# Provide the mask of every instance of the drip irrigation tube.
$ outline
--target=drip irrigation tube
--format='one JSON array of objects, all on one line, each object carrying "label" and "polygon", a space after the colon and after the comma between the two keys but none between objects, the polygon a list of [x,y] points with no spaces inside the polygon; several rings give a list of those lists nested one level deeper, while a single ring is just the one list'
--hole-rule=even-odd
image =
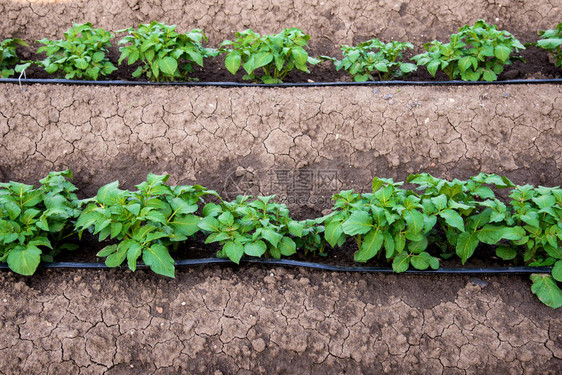
[{"label": "drip irrigation tube", "polygon": [[103,80],[98,81],[78,80],[52,79],[29,79],[6,78],[0,79],[0,83],[27,84],[54,84],[77,85],[114,86],[187,86],[236,87],[269,87],[273,88],[294,87],[310,87],[355,86],[450,86],[475,85],[532,84],[558,84],[562,83],[562,79],[520,79],[488,82],[484,81],[461,81],[457,80],[449,81],[378,81],[356,82],[306,82],[292,83],[270,84],[227,82],[151,82],[147,81]]},{"label": "drip irrigation tube", "polygon": [[[244,263],[283,266],[290,266],[338,272],[390,273],[394,273],[393,268],[387,267],[342,266],[323,264],[285,259],[246,259],[240,261]],[[478,274],[521,274],[544,273],[551,273],[551,267],[493,267],[491,268],[442,268],[435,270],[419,270],[411,269],[403,272],[409,274],[446,274],[455,275]],[[38,267],[45,268],[82,269],[111,269],[103,263],[71,262],[55,262],[53,263],[43,263]],[[214,264],[226,264],[235,265],[229,259],[223,258],[204,258],[202,259],[193,259],[179,260],[175,262],[175,267],[184,267]],[[8,264],[0,264],[0,270],[9,270]],[[145,269],[150,268],[146,265],[140,264],[136,267],[140,269]]]}]

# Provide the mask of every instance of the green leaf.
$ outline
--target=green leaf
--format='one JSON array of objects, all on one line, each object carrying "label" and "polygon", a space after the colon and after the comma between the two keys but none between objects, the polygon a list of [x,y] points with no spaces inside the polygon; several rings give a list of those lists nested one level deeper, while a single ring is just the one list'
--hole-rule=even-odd
[{"label": "green leaf", "polygon": [[290,238],[286,236],[283,236],[281,240],[279,242],[277,247],[281,254],[285,256],[290,256],[296,253],[296,245],[294,241]]},{"label": "green leaf", "polygon": [[499,45],[494,48],[494,56],[496,57],[503,62],[507,61],[511,52],[510,48],[504,45]]},{"label": "green leaf", "polygon": [[239,70],[241,63],[241,57],[239,53],[234,51],[230,53],[226,57],[225,61],[225,65],[227,69],[230,73],[234,75]]},{"label": "green leaf", "polygon": [[388,72],[388,68],[387,64],[383,62],[379,62],[374,65],[374,67],[377,71],[384,72]]},{"label": "green leaf", "polygon": [[562,282],[562,260],[558,260],[553,267],[551,273],[552,273],[552,277],[557,281]]},{"label": "green leaf", "polygon": [[260,257],[265,253],[267,249],[267,246],[263,241],[259,240],[254,242],[249,242],[244,245],[244,253],[250,256],[259,257]]},{"label": "green leaf", "polygon": [[394,256],[395,248],[395,242],[391,234],[387,231],[385,231],[384,234],[384,240],[385,256],[388,260],[389,259]]},{"label": "green leaf", "polygon": [[552,50],[557,48],[562,45],[562,38],[551,38],[547,39],[543,39],[537,42],[537,46],[544,49]]},{"label": "green leaf", "polygon": [[338,220],[334,220],[330,221],[330,223],[325,226],[325,237],[327,242],[333,247],[335,247],[343,233],[342,223],[343,225],[343,218]]},{"label": "green leaf", "polygon": [[217,218],[220,223],[226,226],[232,226],[234,222],[234,218],[232,214],[232,213],[227,211],[218,216],[218,218]]},{"label": "green leaf", "polygon": [[97,257],[106,257],[111,254],[112,254],[117,251],[117,245],[109,245],[105,247],[96,254]]},{"label": "green leaf", "polygon": [[191,236],[197,232],[198,232],[199,228],[198,224],[201,222],[201,218],[195,215],[191,214],[185,215],[176,215],[173,220],[169,224],[173,229],[175,233],[180,234],[186,236]]},{"label": "green leaf", "polygon": [[120,222],[111,222],[110,228],[111,234],[111,238],[114,238],[120,235],[123,227],[123,224]]},{"label": "green leaf", "polygon": [[383,180],[377,177],[374,177],[372,181],[372,192],[374,193],[379,190],[379,188],[383,186],[385,183]]},{"label": "green leaf", "polygon": [[420,253],[426,249],[428,245],[428,241],[427,237],[421,237],[421,239],[419,240],[408,243],[408,249],[411,253],[415,254],[419,254]]},{"label": "green leaf", "polygon": [[503,246],[499,246],[496,250],[496,255],[500,258],[504,260],[510,260],[514,259],[517,255],[517,251],[515,248],[511,247]]},{"label": "green leaf", "polygon": [[220,226],[219,221],[215,218],[211,216],[208,216],[204,218],[198,223],[198,227],[203,230],[209,232],[216,232],[220,231],[219,226]]},{"label": "green leaf", "polygon": [[459,70],[460,68],[461,72],[463,72],[472,67],[473,62],[472,61],[473,57],[469,56],[466,56],[462,58],[458,61]]},{"label": "green leaf", "polygon": [[457,240],[456,249],[456,253],[461,259],[463,265],[465,264],[466,260],[472,256],[475,250],[479,243],[478,237],[476,232],[464,232],[459,235]]},{"label": "green leaf", "polygon": [[261,233],[262,237],[270,243],[275,247],[277,247],[279,242],[283,237],[284,236],[270,229],[262,229]]},{"label": "green leaf", "polygon": [[562,259],[562,247],[557,246],[555,247],[554,247],[549,244],[546,244],[544,248],[547,254],[551,257],[557,259]]},{"label": "green leaf", "polygon": [[406,232],[409,234],[411,233],[415,234],[424,232],[424,218],[423,214],[416,210],[405,210],[404,213],[404,218],[407,224]]},{"label": "green leaf", "polygon": [[555,280],[550,275],[544,274],[533,274],[529,277],[533,283],[531,287],[531,291],[538,297],[541,302],[550,307],[554,309],[558,308],[562,306],[562,291],[558,286]]},{"label": "green leaf", "polygon": [[143,67],[141,66],[139,66],[132,74],[133,77],[138,78],[142,75],[143,71]]},{"label": "green leaf", "polygon": [[255,69],[254,60],[254,56],[253,56],[249,59],[242,65],[244,69],[247,73],[249,76]]},{"label": "green leaf", "polygon": [[105,263],[108,267],[117,267],[121,265],[127,256],[127,253],[130,242],[135,242],[131,240],[127,240],[129,241],[124,241],[117,247],[117,251],[107,256]]},{"label": "green leaf", "polygon": [[481,75],[481,70],[483,69],[479,69],[476,71],[471,70],[473,69],[469,69],[461,73],[461,78],[465,81],[478,81]]},{"label": "green leaf", "polygon": [[155,223],[166,224],[167,220],[166,215],[159,211],[154,210],[150,210],[145,216],[146,219],[150,220]]},{"label": "green leaf", "polygon": [[528,212],[525,214],[520,216],[520,219],[529,225],[536,228],[540,228],[540,225],[538,217],[538,213],[534,211],[530,211],[532,212]]},{"label": "green leaf", "polygon": [[295,60],[298,65],[305,65],[307,61],[308,57],[308,53],[301,47],[294,47],[292,50],[292,54]]},{"label": "green leaf", "polygon": [[354,213],[342,224],[343,231],[348,235],[353,236],[359,234],[365,234],[369,232],[373,227],[372,220],[371,216],[367,212],[363,211],[359,211]]},{"label": "green leaf", "polygon": [[424,270],[428,268],[430,265],[430,261],[432,257],[426,252],[422,252],[422,253],[412,256],[410,260],[410,264],[416,269],[420,270]]},{"label": "green leaf", "polygon": [[240,242],[236,241],[228,241],[224,244],[223,249],[224,251],[230,260],[237,264],[239,264],[241,258],[244,253],[244,247]]},{"label": "green leaf", "polygon": [[482,78],[486,81],[490,82],[498,80],[497,79],[497,74],[491,70],[485,70],[482,76]]},{"label": "green leaf", "polygon": [[161,71],[166,74],[173,77],[178,67],[178,63],[177,60],[170,56],[167,56],[162,59],[159,60],[159,66]]},{"label": "green leaf", "polygon": [[439,269],[439,259],[435,257],[431,257],[430,260],[430,267],[435,270]]},{"label": "green leaf", "polygon": [[439,216],[445,219],[446,223],[450,226],[460,230],[461,232],[465,231],[463,218],[455,211],[451,209],[446,209],[440,212],[439,211]]},{"label": "green leaf", "polygon": [[396,235],[394,239],[395,244],[395,248],[396,252],[401,252],[404,250],[406,243],[406,237],[404,233],[402,232],[401,232],[397,234]]},{"label": "green leaf", "polygon": [[415,64],[409,63],[399,63],[400,71],[401,69],[402,73],[407,74],[417,70],[417,66]]},{"label": "green leaf", "polygon": [[170,235],[160,230],[153,232],[148,233],[143,241],[143,243],[145,243],[147,244],[155,241],[156,240],[167,237]]},{"label": "green leaf", "polygon": [[143,254],[143,261],[146,265],[150,266],[151,270],[158,274],[159,274],[173,278],[175,277],[175,273],[174,260],[170,255],[167,248],[160,244],[155,244],[150,247],[144,249]]},{"label": "green leaf", "polygon": [[86,70],[88,68],[88,64],[85,59],[81,58],[77,59],[76,59],[74,63],[77,68],[82,70]]},{"label": "green leaf", "polygon": [[372,258],[377,255],[383,244],[384,240],[384,236],[381,230],[377,228],[378,229],[372,229],[365,237],[362,242],[361,247],[354,255],[354,261],[363,263],[366,262]]},{"label": "green leaf", "polygon": [[290,233],[294,236],[299,238],[302,237],[304,228],[304,226],[302,223],[295,221],[290,221],[287,225],[288,228]]},{"label": "green leaf", "polygon": [[399,273],[407,271],[409,267],[410,261],[410,257],[407,252],[402,252],[395,257],[392,264],[392,269],[393,267],[394,272]]},{"label": "green leaf", "polygon": [[254,70],[266,65],[273,61],[273,54],[268,52],[258,52],[254,57]]},{"label": "green leaf", "polygon": [[513,241],[520,240],[525,234],[524,228],[519,227],[507,227],[488,224],[484,226],[484,227],[477,231],[478,240],[489,245],[493,245],[497,243],[502,239],[515,240]]},{"label": "green leaf", "polygon": [[350,50],[348,54],[347,55],[347,59],[349,59],[349,61],[354,62],[359,58],[360,54],[359,50],[353,49],[355,50]]},{"label": "green leaf", "polygon": [[113,194],[118,191],[119,181],[115,181],[113,182],[105,185],[100,188],[97,193],[96,198],[99,203],[106,204],[111,203],[111,199]]},{"label": "green leaf", "polygon": [[204,217],[209,216],[216,217],[222,210],[220,206],[214,203],[208,203],[203,207],[202,214]]},{"label": "green leaf", "polygon": [[[435,77],[436,72],[439,67],[441,63],[439,60],[433,60],[427,65],[427,69],[430,74],[434,77]],[[409,265],[409,262],[408,263]]]},{"label": "green leaf", "polygon": [[550,195],[540,195],[542,196],[532,198],[533,202],[540,208],[538,209],[543,209],[551,207],[555,204],[556,204],[556,200],[554,196]]},{"label": "green leaf", "polygon": [[39,190],[34,190],[25,195],[25,197],[22,202],[24,207],[31,207],[36,205],[41,202],[42,198],[42,192]]},{"label": "green leaf", "polygon": [[38,248],[34,246],[22,247],[24,246],[18,246],[10,251],[7,258],[7,262],[10,269],[15,272],[23,275],[28,276],[33,275],[37,268],[41,260],[41,255],[42,251]]},{"label": "green leaf", "polygon": [[2,208],[6,209],[11,220],[16,220],[16,218],[20,215],[21,211],[21,209],[18,204],[14,201],[12,197],[10,197],[3,200],[2,204]]},{"label": "green leaf", "polygon": [[447,206],[448,199],[446,195],[444,194],[440,194],[439,196],[431,198],[431,201],[435,207],[437,211],[441,211],[445,209]]},{"label": "green leaf", "polygon": [[141,244],[135,241],[129,245],[127,252],[128,267],[133,271],[136,271],[137,260],[140,256],[142,253],[142,248]]},{"label": "green leaf", "polygon": [[198,208],[197,204],[190,204],[183,199],[181,198],[174,198],[171,202],[171,206],[173,211],[177,214],[190,214],[195,212],[199,209]]}]

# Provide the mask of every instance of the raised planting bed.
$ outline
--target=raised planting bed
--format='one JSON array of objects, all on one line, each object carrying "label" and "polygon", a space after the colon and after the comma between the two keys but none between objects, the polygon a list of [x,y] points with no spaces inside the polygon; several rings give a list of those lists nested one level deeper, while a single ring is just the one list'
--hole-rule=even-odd
[{"label": "raised planting bed", "polygon": [[19,38],[1,40],[0,48],[4,59],[0,60],[1,78],[8,78],[19,74],[18,82],[26,82],[28,75],[32,80],[62,76],[67,80],[89,80],[123,84],[124,80],[161,82],[202,81],[221,82],[234,80],[268,84],[281,84],[285,82],[335,82],[352,80],[358,82],[399,79],[410,81],[441,80],[485,81],[510,80],[518,78],[560,78],[562,22],[552,29],[539,31],[540,39],[534,38],[524,45],[513,34],[481,19],[472,24],[461,27],[444,41],[437,40],[416,46],[409,42],[389,41],[388,43],[375,38],[352,45],[340,45],[342,60],[322,49],[316,56],[308,50],[311,37],[298,28],[286,28],[275,34],[261,35],[250,30],[237,31],[232,40],[225,40],[213,48],[204,45],[208,39],[203,30],[195,29],[186,33],[177,32],[177,26],[156,21],[117,31],[123,37],[116,43],[122,47],[112,47],[111,40],[116,38],[115,34],[102,28],[94,28],[91,23],[73,24],[60,40],[42,39],[37,41],[41,46],[30,56],[29,43]]},{"label": "raised planting bed", "polygon": [[233,37],[236,31],[252,28],[261,34],[276,33],[286,27],[300,27],[312,36],[310,43],[313,54],[333,54],[339,51],[339,44],[352,45],[375,37],[387,41],[392,40],[409,41],[417,46],[435,39],[444,40],[462,25],[483,19],[513,33],[523,42],[532,42],[538,31],[552,28],[561,21],[562,8],[553,0],[488,1],[482,0],[467,2],[456,0],[446,3],[442,1],[428,2],[423,0],[407,1],[377,1],[360,0],[350,4],[344,1],[242,1],[226,0],[218,5],[215,0],[149,2],[145,1],[115,3],[104,0],[78,0],[70,2],[46,2],[0,0],[0,9],[6,17],[0,28],[0,35],[4,37],[19,37],[27,40],[60,39],[73,22],[81,23],[88,22],[107,30],[118,30],[157,20],[179,25],[182,32],[195,28],[205,30],[213,44]]},{"label": "raised planting bed", "polygon": [[[327,256],[351,240],[355,241],[354,262],[361,263],[372,261],[391,263],[393,272],[400,273],[412,268],[418,270],[438,270],[442,261],[456,255],[464,265],[481,244],[494,245],[494,257],[531,267],[508,269],[504,272],[531,273],[532,290],[542,302],[553,308],[562,307],[562,292],[556,283],[562,279],[562,189],[515,185],[505,177],[482,173],[467,180],[446,181],[424,173],[408,176],[408,182],[418,187],[419,193],[402,188],[403,183],[387,179],[373,178],[371,193],[359,194],[344,190],[334,195],[334,206],[324,216],[299,221],[292,219],[286,205],[274,202],[275,196],[253,198],[240,195],[234,200],[226,200],[216,192],[197,185],[169,186],[167,182],[169,176],[149,174],[146,181],[136,185],[136,191],[120,190],[118,180],[101,187],[95,196],[80,200],[76,197],[71,170],[53,172],[43,179],[39,188],[15,182],[0,185],[0,239],[3,244],[1,258],[14,272],[29,276],[34,274],[41,260],[51,262],[58,253],[87,247],[87,243],[77,241],[85,232],[95,234],[104,247],[95,255],[105,258],[106,267],[120,267],[126,260],[129,269],[135,271],[140,258],[153,272],[175,278],[174,260],[169,251],[188,245],[198,233],[204,235],[204,243],[218,243],[217,256],[239,264],[243,257],[271,258],[278,259],[300,253],[305,256]],[[297,265],[340,271],[362,271],[360,267],[346,268],[279,260],[271,264]],[[497,273],[497,269],[462,269],[455,273]],[[509,190],[507,204],[496,198],[497,189]],[[209,264],[218,261],[208,260],[180,261],[183,265]],[[96,264],[64,264],[69,267],[96,268]],[[380,268],[365,268],[364,271],[377,272]],[[440,272],[454,273],[451,269]]]},{"label": "raised planting bed", "polygon": [[149,271],[40,270],[32,279],[0,271],[0,314],[4,323],[0,327],[1,348],[0,364],[4,373],[65,373],[122,374],[138,373],[180,374],[320,373],[443,373],[498,372],[557,374],[562,366],[560,312],[546,307],[527,291],[528,278],[516,276],[480,276],[347,274],[269,266],[211,266],[179,270],[175,279],[162,278]]}]

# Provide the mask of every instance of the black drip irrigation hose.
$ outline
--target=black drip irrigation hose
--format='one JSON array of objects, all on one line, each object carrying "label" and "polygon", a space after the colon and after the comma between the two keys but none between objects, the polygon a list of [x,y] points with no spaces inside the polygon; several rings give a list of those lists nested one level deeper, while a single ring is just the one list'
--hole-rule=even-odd
[{"label": "black drip irrigation hose", "polygon": [[[391,267],[340,266],[292,260],[288,259],[265,259],[257,258],[255,259],[243,259],[240,263],[260,264],[265,265],[288,266],[315,269],[336,272],[390,273],[395,273]],[[412,269],[402,272],[408,274],[441,274],[458,275],[477,274],[488,275],[547,273],[551,272],[551,267],[494,267],[490,268],[440,268],[436,270],[420,270]],[[77,269],[111,269],[103,263],[73,262],[54,262],[52,263],[41,263],[39,268]],[[234,265],[234,263],[228,259],[224,258],[204,258],[200,259],[191,259],[179,260],[175,262],[175,267],[184,267],[219,264],[227,264]],[[0,270],[9,270],[8,264],[0,264]],[[145,269],[149,268],[146,264],[138,264],[137,269]]]},{"label": "black drip irrigation hose", "polygon": [[0,83],[27,84],[53,84],[76,85],[113,86],[183,86],[198,87],[202,86],[219,87],[265,87],[276,88],[299,87],[366,86],[453,86],[476,85],[541,84],[562,84],[562,79],[521,79],[498,81],[462,81],[458,80],[448,81],[380,81],[354,82],[306,82],[292,83],[270,84],[227,82],[160,82],[138,81],[112,80],[102,80],[98,81],[55,79],[34,79],[2,78]]}]

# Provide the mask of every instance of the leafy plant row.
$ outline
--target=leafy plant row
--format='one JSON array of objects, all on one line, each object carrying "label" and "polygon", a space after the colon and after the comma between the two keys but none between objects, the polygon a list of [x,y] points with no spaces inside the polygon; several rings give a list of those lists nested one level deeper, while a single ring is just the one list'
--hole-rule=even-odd
[{"label": "leafy plant row", "polygon": [[[234,75],[242,68],[245,73],[242,79],[269,84],[281,83],[290,72],[297,70],[309,73],[309,65],[315,65],[325,61],[332,61],[337,70],[345,69],[355,81],[386,80],[402,77],[416,70],[418,66],[425,66],[433,78],[440,69],[451,79],[495,81],[506,66],[517,60],[524,60],[516,54],[525,47],[511,34],[479,19],[473,26],[465,25],[445,43],[435,40],[424,45],[426,52],[411,58],[417,65],[403,61],[403,51],[414,48],[411,43],[393,41],[384,43],[375,38],[354,46],[341,45],[343,60],[328,56],[311,57],[305,49],[311,36],[296,28],[285,29],[277,34],[261,36],[250,29],[236,33],[234,40],[223,41],[218,49],[203,47],[202,43],[208,41],[205,33],[198,28],[181,35],[175,30],[177,25],[168,25],[154,21],[149,24],[140,24],[138,28],[130,28],[115,32],[128,34],[119,41],[121,54],[118,63],[139,66],[131,75],[136,78],[144,77],[152,81],[170,81],[193,80],[190,76],[196,66],[203,67],[204,59],[225,55],[224,63],[227,70]],[[17,45],[28,46],[22,39],[4,39],[0,45],[0,65],[2,77],[11,77],[16,71],[20,73],[33,64],[43,67],[46,72],[70,79],[96,80],[109,75],[117,69],[106,55],[114,34],[101,28],[95,29],[90,23],[75,24],[66,32],[62,40],[44,39],[37,41],[44,45],[36,51],[47,55],[42,61],[19,61],[16,51]],[[554,58],[556,66],[562,67],[562,22],[555,29],[538,32],[540,39],[533,44],[548,51]]]},{"label": "leafy plant row", "polygon": [[[514,264],[533,266],[553,266],[551,274],[535,274],[531,276],[533,292],[547,305],[556,308],[562,306],[562,291],[557,283],[562,281],[562,189],[554,187],[515,186],[508,178],[482,173],[465,181],[458,180],[448,181],[424,173],[409,176],[407,182],[417,186],[417,191],[402,188],[403,183],[381,178],[373,178],[372,192],[360,194],[347,190],[334,195],[332,212],[320,218],[296,221],[292,219],[286,206],[274,201],[274,196],[252,198],[240,195],[235,201],[224,201],[218,193],[198,185],[171,186],[167,184],[168,175],[150,175],[132,191],[120,189],[118,180],[101,187],[95,197],[79,200],[75,194],[76,188],[69,180],[73,174],[68,171],[53,172],[41,180],[39,188],[15,182],[0,183],[0,261],[6,262],[14,272],[32,276],[41,261],[50,262],[58,252],[78,249],[77,241],[85,231],[90,232],[107,245],[96,255],[104,258],[107,266],[116,268],[126,261],[129,268],[134,271],[140,259],[156,273],[174,278],[174,261],[170,253],[178,248],[179,244],[200,233],[205,237],[205,243],[219,243],[218,257],[226,257],[238,264],[243,256],[280,258],[293,255],[299,250],[305,253],[325,254],[327,246],[336,249],[351,239],[356,242],[355,262],[363,263],[375,259],[379,262],[389,262],[397,274],[412,268],[422,270],[439,268],[440,260],[458,256],[464,265],[482,243],[495,248],[496,256]],[[495,194],[496,189],[510,189],[508,203],[498,199]]]}]

